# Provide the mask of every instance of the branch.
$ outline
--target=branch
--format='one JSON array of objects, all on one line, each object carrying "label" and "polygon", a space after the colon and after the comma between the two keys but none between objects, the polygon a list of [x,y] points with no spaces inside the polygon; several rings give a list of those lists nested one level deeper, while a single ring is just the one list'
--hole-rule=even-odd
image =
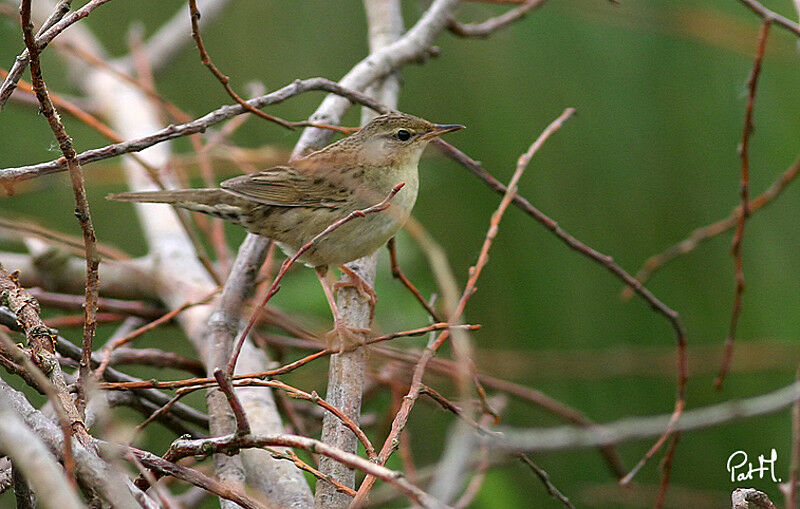
[{"label": "branch", "polygon": [[79,413],[82,414],[86,401],[86,392],[91,372],[90,359],[96,326],[97,301],[99,290],[98,270],[100,258],[96,243],[96,237],[91,217],[82,170],[77,160],[77,155],[70,138],[49,96],[42,74],[39,58],[39,48],[36,41],[30,16],[31,0],[22,0],[20,11],[22,28],[25,42],[29,53],[29,62],[32,82],[40,107],[40,111],[46,118],[64,156],[68,168],[76,205],[75,213],[83,232],[86,266],[85,307],[85,319],[83,331],[82,354],[77,385],[78,392],[76,403]]},{"label": "branch", "polygon": [[[88,150],[77,155],[77,162],[82,165],[128,153],[141,151],[154,145],[173,139],[205,131],[211,127],[246,111],[240,104],[224,106],[188,123],[169,126],[146,136],[120,143],[111,144],[101,148]],[[369,107],[381,112],[389,111],[386,107],[357,91],[350,90],[324,78],[311,78],[304,80],[298,80],[272,93],[251,99],[247,103],[257,108],[278,103],[308,91],[320,90],[336,94],[346,99]],[[49,162],[20,167],[0,169],[0,184],[5,186],[12,185],[16,182],[67,170],[65,159],[58,159]]]},{"label": "branch", "polygon": [[732,509],[748,509],[755,506],[758,509],[777,509],[766,494],[760,491],[750,488],[738,488],[733,491],[731,496],[732,502]]},{"label": "branch", "polygon": [[742,246],[745,229],[745,224],[751,213],[749,191],[750,182],[749,169],[749,147],[750,137],[753,130],[753,113],[756,96],[757,86],[770,27],[772,22],[771,18],[765,18],[759,34],[756,54],[748,84],[749,90],[741,142],[739,147],[741,159],[740,193],[741,203],[739,210],[736,232],[732,242],[731,254],[734,258],[735,284],[734,300],[728,334],[724,346],[724,353],[719,373],[715,381],[715,387],[720,391],[732,359],[734,341],[742,304],[742,294],[745,288],[742,254]]},{"label": "branch", "polygon": [[59,508],[66,509],[76,509],[84,507],[77,494],[74,486],[70,484],[68,478],[54,457],[41,441],[26,425],[12,408],[7,396],[0,390],[0,449],[13,460],[14,469],[20,469],[42,503],[47,506],[54,507],[57,499]]},{"label": "branch", "polygon": [[[122,480],[122,476],[114,470],[96,454],[92,445],[84,446],[78,441],[72,441],[72,453],[75,460],[77,476],[81,485],[92,491],[96,491],[100,497],[107,501],[116,509],[142,509]],[[52,452],[62,451],[64,447],[64,440],[59,428],[39,411],[33,408],[24,395],[11,387],[0,378],[0,390],[7,405],[17,413],[29,429],[33,430]]]},{"label": "branch", "polygon": [[216,78],[220,81],[228,95],[249,112],[261,118],[278,124],[289,129],[294,129],[292,124],[282,119],[267,114],[250,105],[235,92],[233,90],[229,84],[230,78],[222,73],[216,66],[211,59],[204,45],[200,32],[199,22],[201,15],[198,9],[196,0],[188,0],[191,23],[192,36],[195,41],[202,62]]},{"label": "branch", "polygon": [[244,448],[279,446],[298,448],[329,457],[362,471],[379,478],[403,491],[409,499],[423,507],[445,507],[441,503],[411,483],[407,481],[401,472],[393,471],[354,454],[345,452],[313,439],[296,435],[276,434],[274,435],[253,435],[243,436],[233,435],[197,440],[191,440],[179,439],[173,442],[167,455],[172,461],[187,456],[206,456],[213,453],[234,453]]},{"label": "branch", "polygon": [[[87,16],[95,9],[110,0],[92,0],[66,17],[72,0],[60,2],[49,18],[45,21],[35,39],[36,53],[40,53],[53,39],[67,28]],[[16,85],[30,60],[30,52],[27,48],[22,54],[17,57],[14,64],[0,87],[0,112],[15,89]]]},{"label": "branch", "polygon": [[203,474],[199,471],[170,462],[151,453],[134,448],[95,440],[105,453],[118,453],[122,457],[127,458],[128,452],[146,467],[157,471],[163,475],[169,475],[204,489],[226,500],[231,500],[246,509],[263,509],[264,506],[248,496],[244,492]]},{"label": "branch", "polygon": [[566,507],[570,509],[574,509],[574,505],[552,484],[548,473],[536,465],[528,456],[523,453],[518,453],[517,456],[521,461],[529,467],[540,480],[550,495],[558,500]]},{"label": "branch", "polygon": [[[492,436],[487,439],[497,447],[509,450],[536,451],[551,451],[617,444],[633,440],[641,440],[662,434],[665,427],[673,420],[671,414],[637,418],[629,418],[606,424],[597,424],[589,428],[584,429],[568,426],[523,429],[501,428],[502,437]],[[788,386],[766,394],[741,400],[733,400],[719,404],[685,411],[678,422],[673,427],[673,432],[680,432],[710,428],[733,422],[742,419],[775,413],[792,405],[800,396],[800,382],[796,382]]]},{"label": "branch", "polygon": [[492,18],[481,23],[471,24],[463,24],[452,18],[447,28],[457,36],[464,37],[486,37],[497,31],[502,29],[514,22],[524,18],[531,11],[537,9],[543,5],[548,0],[526,0],[516,7],[499,16]]},{"label": "branch", "polygon": [[760,16],[764,22],[773,22],[800,37],[800,25],[770,10],[755,0],[738,0],[752,11]]}]

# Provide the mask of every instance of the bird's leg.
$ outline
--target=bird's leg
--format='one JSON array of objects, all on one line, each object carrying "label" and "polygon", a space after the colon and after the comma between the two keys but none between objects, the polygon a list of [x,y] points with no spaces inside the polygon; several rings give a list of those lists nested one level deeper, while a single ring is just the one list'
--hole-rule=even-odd
[{"label": "bird's leg", "polygon": [[334,284],[334,289],[338,291],[340,288],[349,287],[354,287],[364,298],[368,300],[370,307],[370,321],[372,320],[377,302],[378,298],[373,288],[362,278],[354,271],[345,265],[340,265],[340,270],[350,278],[350,281],[339,281]]},{"label": "bird's leg", "polygon": [[328,270],[327,266],[321,266],[314,269],[321,284],[332,313],[334,322],[334,329],[328,332],[325,337],[328,347],[341,353],[353,346],[364,344],[364,334],[371,332],[367,329],[351,328],[344,324],[335,301],[333,288],[327,277]]}]

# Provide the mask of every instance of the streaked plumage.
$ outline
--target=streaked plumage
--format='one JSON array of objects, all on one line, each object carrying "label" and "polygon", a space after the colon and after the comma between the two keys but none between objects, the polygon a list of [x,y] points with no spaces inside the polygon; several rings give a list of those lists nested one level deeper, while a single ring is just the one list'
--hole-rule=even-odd
[{"label": "streaked plumage", "polygon": [[244,175],[223,181],[218,189],[194,189],[112,194],[109,199],[125,201],[170,203],[176,206],[212,215],[241,225],[251,232],[274,239],[287,253],[294,253],[304,244],[335,221],[356,210],[363,209],[383,200],[400,181],[406,184],[393,199],[389,208],[382,212],[353,220],[328,235],[301,257],[300,261],[312,266],[340,265],[374,252],[397,232],[408,218],[417,196],[418,184],[417,165],[422,152],[431,138],[463,127],[455,125],[436,125],[417,117],[400,113],[390,113],[377,117],[354,134],[297,160],[249,175]]}]

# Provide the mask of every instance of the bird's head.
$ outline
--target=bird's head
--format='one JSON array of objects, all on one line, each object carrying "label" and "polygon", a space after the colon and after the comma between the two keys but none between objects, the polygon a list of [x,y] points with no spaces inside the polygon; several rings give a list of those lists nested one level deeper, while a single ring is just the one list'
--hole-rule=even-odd
[{"label": "bird's head", "polygon": [[411,165],[416,166],[424,149],[431,140],[446,133],[462,129],[464,125],[454,124],[435,124],[421,118],[402,113],[392,112],[375,117],[356,133],[349,137],[339,142],[357,152],[359,157],[366,163],[377,166],[404,166]]}]

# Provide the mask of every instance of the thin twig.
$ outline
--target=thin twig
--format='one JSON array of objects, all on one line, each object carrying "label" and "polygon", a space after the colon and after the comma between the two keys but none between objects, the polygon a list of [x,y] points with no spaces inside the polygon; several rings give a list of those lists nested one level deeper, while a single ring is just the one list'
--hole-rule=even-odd
[{"label": "thin twig", "polygon": [[658,492],[658,496],[655,504],[654,505],[654,509],[662,509],[665,505],[667,490],[668,490],[672,469],[672,465],[676,448],[680,437],[680,432],[676,432],[672,436],[669,446],[661,463],[662,474]]},{"label": "thin twig", "polygon": [[188,0],[192,30],[192,34],[199,52],[202,62],[220,82],[223,86],[228,94],[239,104],[249,112],[289,129],[294,129],[293,125],[285,120],[270,115],[256,108],[249,104],[237,94],[233,90],[229,84],[230,78],[222,73],[214,64],[204,46],[200,32],[199,24],[200,14],[196,4],[196,0]]},{"label": "thin twig", "polygon": [[390,263],[392,275],[397,279],[409,290],[428,313],[437,323],[442,321],[433,308],[421,294],[414,284],[405,276],[401,270],[397,261],[395,239],[393,238],[388,241],[387,246],[390,257]]},{"label": "thin twig", "polygon": [[[154,388],[155,389],[175,389],[215,383],[214,379],[209,377],[167,381],[151,380],[144,380],[125,382],[106,382],[98,384],[98,388],[102,390],[121,390]],[[231,380],[260,379],[286,374],[316,359],[338,353],[338,349],[325,348],[298,360],[277,368],[255,373],[242,374],[233,376]],[[481,326],[469,324],[452,326],[447,323],[438,323],[424,327],[367,339],[364,345],[369,345],[401,337],[422,335],[434,331],[439,331],[454,328],[459,328],[467,330],[477,330]],[[355,345],[350,348],[361,348],[361,345]]]},{"label": "thin twig", "polygon": [[539,467],[524,453],[518,453],[517,457],[530,468],[541,481],[550,495],[560,501],[566,507],[570,509],[574,509],[574,505],[552,484],[548,473]]},{"label": "thin twig", "polygon": [[734,342],[742,305],[742,294],[745,288],[742,254],[742,246],[745,229],[745,224],[750,215],[749,190],[750,177],[749,172],[749,147],[750,139],[753,129],[753,115],[758,83],[770,28],[772,23],[771,18],[764,18],[758,39],[757,49],[748,83],[749,90],[741,141],[739,149],[741,158],[740,189],[741,204],[739,211],[736,231],[732,243],[731,253],[734,259],[735,281],[734,299],[729,329],[724,345],[724,353],[719,373],[715,381],[715,386],[717,390],[721,389],[732,360]]},{"label": "thin twig", "polygon": [[230,379],[227,378],[220,368],[215,368],[214,375],[220,389],[224,394],[232,410],[235,417],[237,429],[237,434],[246,435],[250,433],[250,426],[245,412],[240,401],[235,394]]},{"label": "thin twig", "polygon": [[800,37],[800,24],[794,22],[770,10],[757,1],[755,0],[738,0],[761,17],[764,22],[773,22]]},{"label": "thin twig", "polygon": [[487,20],[481,23],[469,24],[462,24],[453,18],[448,25],[448,29],[456,35],[463,37],[487,37],[493,33],[508,26],[514,22],[524,18],[531,11],[537,9],[543,5],[547,0],[526,0],[519,2],[515,2],[521,4],[516,7],[499,16]]},{"label": "thin twig", "polygon": [[310,473],[318,479],[329,483],[335,487],[338,492],[344,493],[352,497],[356,493],[354,489],[346,486],[330,476],[323,473],[319,470],[309,465],[303,461],[291,450],[287,450],[286,452],[282,452],[274,448],[266,447],[265,450],[269,452],[274,458],[287,460],[292,462],[299,469]]}]

